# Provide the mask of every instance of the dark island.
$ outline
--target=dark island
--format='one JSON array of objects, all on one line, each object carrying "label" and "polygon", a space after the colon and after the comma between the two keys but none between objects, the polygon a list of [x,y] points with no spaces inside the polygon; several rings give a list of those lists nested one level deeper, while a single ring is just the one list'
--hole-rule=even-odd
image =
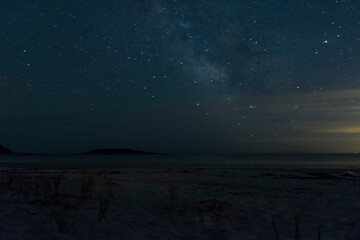
[{"label": "dark island", "polygon": [[159,153],[148,152],[136,150],[130,149],[113,148],[109,148],[107,149],[97,149],[89,151],[83,153],[81,154],[96,155],[140,155],[157,154]]},{"label": "dark island", "polygon": [[6,148],[1,145],[0,146],[0,155],[10,155],[14,153],[10,150],[11,149]]}]

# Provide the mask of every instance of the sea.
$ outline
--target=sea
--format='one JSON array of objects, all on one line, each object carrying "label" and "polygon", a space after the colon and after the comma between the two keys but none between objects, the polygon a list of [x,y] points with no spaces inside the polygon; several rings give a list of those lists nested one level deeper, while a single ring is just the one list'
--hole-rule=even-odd
[{"label": "sea", "polygon": [[197,169],[202,168],[207,169],[209,168],[222,169],[246,168],[251,169],[271,168],[280,169],[308,168],[319,169],[360,169],[360,154],[258,154],[198,155],[157,154],[143,155],[80,155],[26,155],[0,156],[0,167],[5,168],[66,169],[122,169],[126,168],[145,169],[152,169],[156,168],[167,169]]}]

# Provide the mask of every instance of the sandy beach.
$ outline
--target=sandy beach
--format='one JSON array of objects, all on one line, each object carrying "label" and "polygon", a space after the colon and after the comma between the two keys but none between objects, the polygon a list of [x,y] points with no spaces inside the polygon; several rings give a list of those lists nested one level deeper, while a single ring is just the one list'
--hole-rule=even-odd
[{"label": "sandy beach", "polygon": [[1,170],[0,239],[123,239],[294,239],[297,231],[299,239],[318,239],[319,233],[322,239],[358,239],[360,232],[359,214],[360,210],[360,171],[314,169],[160,169],[110,169],[83,170],[75,169],[59,170],[7,168]]}]

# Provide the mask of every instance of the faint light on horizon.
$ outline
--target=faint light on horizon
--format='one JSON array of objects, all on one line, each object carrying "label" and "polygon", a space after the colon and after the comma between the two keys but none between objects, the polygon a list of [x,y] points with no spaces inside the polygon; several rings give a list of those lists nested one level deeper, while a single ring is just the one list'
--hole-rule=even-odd
[{"label": "faint light on horizon", "polygon": [[347,128],[341,128],[327,129],[316,131],[319,133],[331,133],[354,134],[360,133],[360,127],[349,127]]}]

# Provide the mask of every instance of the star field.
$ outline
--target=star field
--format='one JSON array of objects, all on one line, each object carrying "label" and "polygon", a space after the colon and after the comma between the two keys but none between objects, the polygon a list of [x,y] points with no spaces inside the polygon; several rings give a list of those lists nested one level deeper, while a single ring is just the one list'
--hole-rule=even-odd
[{"label": "star field", "polygon": [[110,1],[39,1],[25,2],[13,0],[0,2],[0,142],[16,150],[59,153],[85,150],[94,147],[128,147],[153,151],[178,152],[357,152],[360,135],[358,119],[360,112],[360,2],[352,0],[306,1],[235,0],[215,1],[197,0],[193,1],[167,0],[132,1],[128,0]]}]

